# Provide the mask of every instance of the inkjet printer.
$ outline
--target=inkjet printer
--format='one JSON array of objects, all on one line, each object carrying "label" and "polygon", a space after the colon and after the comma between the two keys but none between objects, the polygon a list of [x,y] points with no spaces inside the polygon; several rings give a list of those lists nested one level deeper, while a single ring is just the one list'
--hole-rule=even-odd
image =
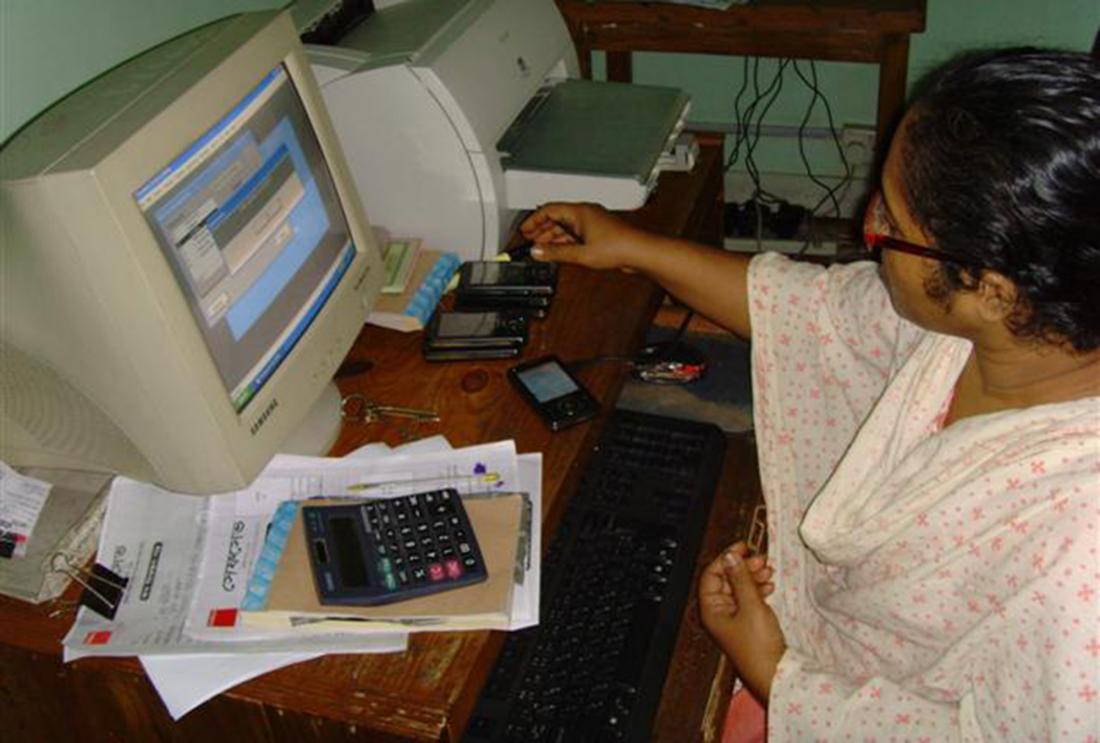
[{"label": "inkjet printer", "polygon": [[395,236],[420,237],[430,248],[453,251],[465,260],[487,259],[499,252],[518,215],[550,200],[593,201],[614,209],[633,209],[643,205],[659,174],[661,156],[680,134],[690,101],[679,89],[581,80],[570,34],[553,0],[390,0],[332,45],[306,47],[369,219]]}]

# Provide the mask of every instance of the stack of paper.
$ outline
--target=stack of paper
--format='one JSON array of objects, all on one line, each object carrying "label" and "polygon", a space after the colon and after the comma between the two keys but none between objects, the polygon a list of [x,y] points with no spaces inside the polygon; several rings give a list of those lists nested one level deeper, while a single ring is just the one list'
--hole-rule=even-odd
[{"label": "stack of paper", "polygon": [[98,473],[42,468],[25,468],[19,473],[0,462],[0,593],[37,604],[58,597],[70,583],[72,567],[83,565],[95,550],[106,500],[105,495],[110,476]]},{"label": "stack of paper", "polygon": [[[371,497],[390,497],[444,487],[454,487],[465,497],[485,490],[487,479],[477,474],[490,472],[493,491],[526,493],[532,517],[527,554],[534,556],[517,576],[510,571],[511,593],[506,618],[492,628],[518,629],[538,622],[541,455],[517,456],[512,441],[452,450],[441,436],[394,450],[376,444],[342,460],[278,455],[248,489],[204,498],[174,494],[144,483],[118,478],[109,491],[97,562],[129,580],[113,620],[82,608],[64,641],[66,661],[85,656],[138,655],[173,716],[178,717],[217,693],[263,672],[324,653],[401,652],[407,647],[407,631],[418,628],[397,618],[364,631],[364,627],[349,628],[342,623],[263,627],[243,621],[240,607],[272,517],[280,502],[317,497],[364,496],[350,486],[372,483]],[[466,629],[483,628],[473,620]]]},{"label": "stack of paper", "polygon": [[303,521],[298,513],[289,532],[286,543],[267,589],[255,592],[260,599],[252,612],[246,600],[243,618],[246,625],[271,628],[338,629],[363,632],[392,631],[394,623],[411,630],[509,629],[511,625],[511,603],[514,584],[522,582],[528,560],[522,536],[530,530],[530,508],[525,508],[526,494],[471,494],[464,498],[467,515],[480,543],[488,574],[484,582],[441,593],[383,605],[370,606],[322,605],[315,590]]}]

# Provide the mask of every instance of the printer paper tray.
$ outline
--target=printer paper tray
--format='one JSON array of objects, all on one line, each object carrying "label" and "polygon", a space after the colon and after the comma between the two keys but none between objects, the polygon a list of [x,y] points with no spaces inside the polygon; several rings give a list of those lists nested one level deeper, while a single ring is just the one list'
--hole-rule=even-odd
[{"label": "printer paper tray", "polygon": [[520,210],[533,209],[550,201],[572,201],[597,203],[614,210],[632,210],[643,206],[655,184],[658,172],[654,171],[652,177],[644,182],[630,178],[529,171],[505,171],[505,186],[509,208]]},{"label": "printer paper tray", "polygon": [[505,191],[510,209],[529,209],[551,200],[593,201],[614,209],[634,209],[643,205],[659,174],[658,159],[680,133],[689,104],[688,95],[674,88],[578,80],[566,80],[542,91],[498,143],[505,179]]}]

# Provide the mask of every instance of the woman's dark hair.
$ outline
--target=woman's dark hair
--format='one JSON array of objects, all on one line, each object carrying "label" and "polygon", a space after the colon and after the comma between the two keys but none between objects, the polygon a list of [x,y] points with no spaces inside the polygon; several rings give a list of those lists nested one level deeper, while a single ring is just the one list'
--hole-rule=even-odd
[{"label": "woman's dark hair", "polygon": [[[1079,352],[1100,347],[1100,61],[1082,53],[1021,49],[968,53],[935,72],[918,86],[902,141],[908,207],[939,248],[1010,278],[1020,291],[1020,301],[1008,324],[1016,336],[1072,345]],[[958,264],[944,263],[941,280],[951,290],[974,287],[976,277]]]}]

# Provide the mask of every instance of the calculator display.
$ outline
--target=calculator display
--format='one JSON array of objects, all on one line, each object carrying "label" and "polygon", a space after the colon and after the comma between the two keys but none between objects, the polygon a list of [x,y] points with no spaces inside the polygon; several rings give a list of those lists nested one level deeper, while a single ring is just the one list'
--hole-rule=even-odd
[{"label": "calculator display", "polygon": [[361,587],[369,585],[369,581],[360,541],[356,533],[357,525],[357,519],[343,517],[330,519],[332,540],[334,544],[341,575],[344,584],[349,587]]}]

